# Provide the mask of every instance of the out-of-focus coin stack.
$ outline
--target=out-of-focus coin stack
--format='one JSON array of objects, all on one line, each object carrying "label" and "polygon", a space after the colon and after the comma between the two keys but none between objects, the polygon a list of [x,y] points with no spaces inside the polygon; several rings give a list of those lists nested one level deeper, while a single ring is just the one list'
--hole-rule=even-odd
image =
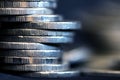
[{"label": "out-of-focus coin stack", "polygon": [[19,75],[33,77],[69,77],[77,75],[80,71],[70,71],[67,63],[64,62],[60,60],[60,59],[62,55],[61,44],[70,43],[74,42],[73,41],[74,32],[73,31],[78,29],[81,27],[80,26],[79,22],[71,21],[72,22],[62,21],[63,20],[62,16],[53,14],[53,9],[55,9],[57,5],[57,1],[55,0],[1,0],[0,3],[0,57],[1,69],[7,71],[12,72]]}]

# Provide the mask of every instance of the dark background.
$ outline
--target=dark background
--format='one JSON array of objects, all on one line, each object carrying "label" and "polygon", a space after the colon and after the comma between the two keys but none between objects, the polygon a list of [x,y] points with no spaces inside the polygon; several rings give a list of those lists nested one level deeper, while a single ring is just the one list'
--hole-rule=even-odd
[{"label": "dark background", "polygon": [[[104,11],[100,11],[100,13],[99,13],[99,9],[104,8],[101,6],[105,3],[107,3],[111,0],[58,0],[58,7],[55,11],[55,13],[63,15],[65,20],[73,20],[77,21],[77,20],[81,22],[82,24],[82,29],[78,31],[76,31],[75,43],[73,47],[72,45],[72,48],[86,46],[90,48],[94,49],[94,51],[101,51],[107,49],[104,47],[103,49],[103,46],[105,46],[103,41],[101,37],[101,36],[96,35],[96,32],[95,31],[91,31],[93,25],[92,25],[89,23],[90,19],[86,20],[88,19],[86,18],[88,15],[89,14],[98,15],[96,14],[105,14]],[[117,1],[120,2],[119,0],[116,0]],[[112,0],[114,1],[115,1],[115,0]]]},{"label": "dark background", "polygon": [[[104,28],[106,27],[106,30],[107,30],[112,29],[110,28],[115,26],[109,26],[112,25],[118,24],[116,25],[120,26],[119,22],[120,16],[120,0],[58,0],[58,7],[55,11],[55,13],[63,15],[65,20],[77,20],[81,22],[82,24],[82,29],[76,32],[75,43],[73,47],[73,48],[82,46],[86,46],[94,50],[94,51],[98,51],[95,53],[98,53],[102,51],[109,51],[114,50],[114,49],[110,47],[111,45],[112,47],[114,43],[107,43],[112,40],[110,39],[112,38],[110,35],[109,39],[110,38],[108,41],[104,36],[104,32],[102,35],[100,34],[102,30],[105,30]],[[116,47],[115,45],[115,50],[119,47],[118,46]],[[115,21],[118,21],[118,23],[115,23]],[[119,44],[118,42],[117,44]],[[119,48],[118,50],[120,50]],[[114,18],[111,18],[112,17]],[[108,33],[109,35],[109,32]]]}]

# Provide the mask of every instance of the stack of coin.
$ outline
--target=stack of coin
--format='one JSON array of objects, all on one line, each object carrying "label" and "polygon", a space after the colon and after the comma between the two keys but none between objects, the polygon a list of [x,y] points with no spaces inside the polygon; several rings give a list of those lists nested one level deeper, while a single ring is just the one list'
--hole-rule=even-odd
[{"label": "stack of coin", "polygon": [[78,29],[81,27],[80,26],[79,22],[71,21],[72,22],[63,21],[63,17],[59,15],[53,14],[53,10],[52,9],[56,8],[57,4],[57,0],[1,0],[0,3],[0,62],[2,65],[1,69],[9,71],[15,72],[19,71],[21,73],[19,75],[25,76],[36,77],[64,77],[73,76],[79,73],[78,71],[69,71],[69,69],[68,64],[61,61],[60,59],[62,55],[61,44],[72,43],[73,41],[74,32],[73,31]]}]

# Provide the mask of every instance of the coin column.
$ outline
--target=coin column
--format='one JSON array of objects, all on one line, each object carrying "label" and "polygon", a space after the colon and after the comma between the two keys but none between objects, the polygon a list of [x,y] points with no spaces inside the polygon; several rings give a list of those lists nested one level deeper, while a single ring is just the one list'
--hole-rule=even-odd
[{"label": "coin column", "polygon": [[71,43],[73,42],[74,30],[80,29],[80,25],[79,22],[74,22],[76,21],[70,22],[64,22],[62,16],[54,14],[53,13],[52,9],[56,8],[57,2],[56,0],[7,0],[3,0],[1,1],[0,2],[0,48],[0,59],[1,65],[2,63],[1,69],[10,72],[12,72],[18,75],[33,77],[69,77],[77,75],[80,72],[76,71],[70,71],[68,65],[69,64],[64,63],[58,60],[62,57],[62,51],[60,45],[61,44]]}]

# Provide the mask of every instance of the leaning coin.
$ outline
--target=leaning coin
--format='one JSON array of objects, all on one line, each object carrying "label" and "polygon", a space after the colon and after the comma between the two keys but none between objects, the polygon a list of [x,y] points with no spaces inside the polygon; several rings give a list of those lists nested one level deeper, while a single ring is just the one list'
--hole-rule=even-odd
[{"label": "leaning coin", "polygon": [[12,56],[16,57],[14,56],[21,57],[55,57],[60,58],[62,55],[62,51],[60,50],[0,50],[0,54],[1,52],[0,56],[10,56],[8,57]]},{"label": "leaning coin", "polygon": [[58,58],[54,57],[42,57],[44,58],[36,57],[7,57],[9,56],[4,57],[0,56],[0,63],[11,64],[55,64],[59,63]]},{"label": "leaning coin", "polygon": [[0,1],[0,7],[3,8],[56,8],[57,6],[56,2],[57,3],[56,1],[47,1],[33,2],[15,2],[5,1],[7,2],[3,1]]},{"label": "leaning coin", "polygon": [[56,30],[58,31],[54,30],[45,30],[31,29],[0,29],[0,35],[4,35],[15,36],[74,36],[74,32],[70,31],[60,31]]},{"label": "leaning coin", "polygon": [[28,42],[41,43],[72,43],[73,42],[73,38],[71,37],[57,36],[0,36],[0,41],[11,42]]},{"label": "leaning coin", "polygon": [[60,48],[56,46],[46,44],[36,43],[20,42],[0,42],[0,48],[3,49],[13,49],[11,50],[15,49],[19,49],[32,50],[59,50]]},{"label": "leaning coin", "polygon": [[40,29],[46,29],[59,30],[79,30],[81,27],[81,23],[79,22],[74,21],[72,22],[23,22],[25,23],[15,22],[14,23],[12,22],[13,23],[7,22],[3,23],[5,22],[0,23],[2,29],[3,28],[10,28],[8,29],[13,28],[15,29],[20,28],[18,29],[23,28],[27,28]]},{"label": "leaning coin", "polygon": [[47,1],[58,1],[56,0],[0,0],[1,1],[11,1],[14,2],[12,1],[18,2],[22,2],[20,1],[27,2],[34,2]]},{"label": "leaning coin", "polygon": [[63,20],[63,17],[59,15],[27,15],[25,16],[0,16],[0,21],[3,22],[32,22],[30,21],[34,22],[32,21],[37,22],[35,21],[40,22],[44,22],[49,21],[47,22],[52,21],[59,21]]},{"label": "leaning coin", "polygon": [[29,77],[34,77],[39,78],[43,77],[54,78],[61,78],[74,77],[78,77],[80,75],[80,71],[71,71],[67,70],[69,71],[62,71],[52,72],[46,71],[48,72],[28,72],[20,74],[19,73],[20,76]]},{"label": "leaning coin", "polygon": [[37,14],[45,14],[43,15],[48,14],[52,14],[54,12],[52,10],[45,8],[0,8],[0,15],[23,15],[24,13],[24,15]]},{"label": "leaning coin", "polygon": [[42,72],[47,71],[61,71],[68,70],[68,65],[66,64],[28,64],[24,65],[7,65],[0,68],[2,69],[16,71],[34,71],[32,72],[39,71],[44,71]]}]

